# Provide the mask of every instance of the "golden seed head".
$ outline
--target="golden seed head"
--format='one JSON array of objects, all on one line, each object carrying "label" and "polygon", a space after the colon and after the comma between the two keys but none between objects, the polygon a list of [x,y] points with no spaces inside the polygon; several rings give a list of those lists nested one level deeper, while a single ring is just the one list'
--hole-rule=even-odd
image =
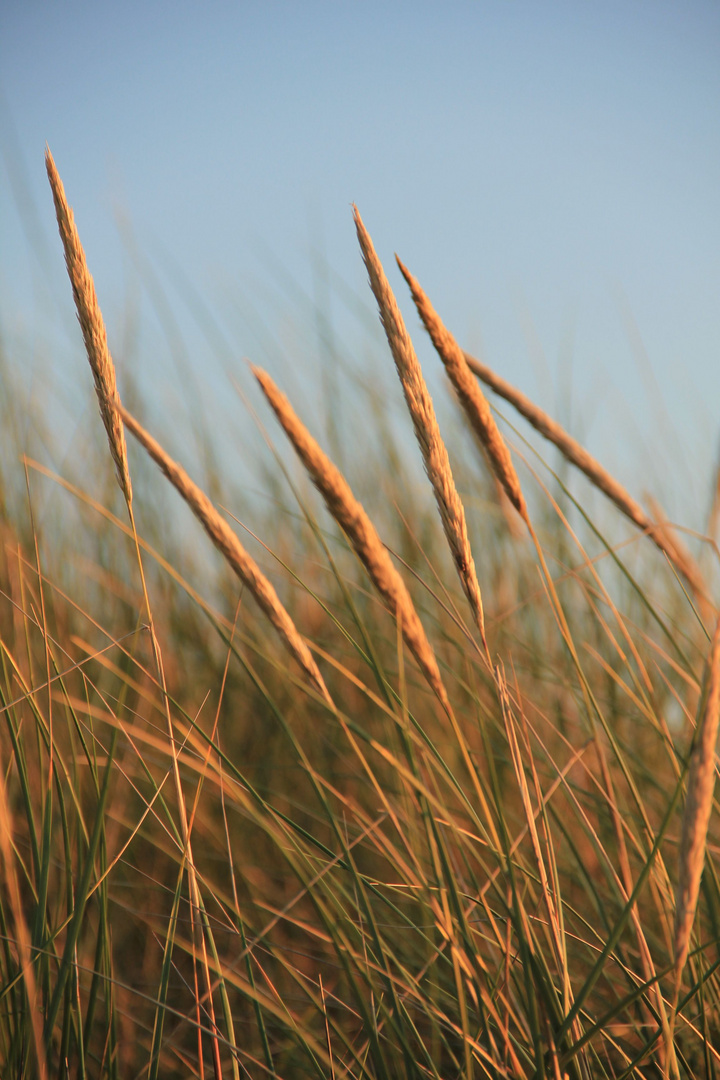
[{"label": "golden seed head", "polygon": [[68,206],[63,185],[50,151],[46,148],[46,169],[53,196],[59,231],[64,250],[67,270],[71,282],[77,314],[93,376],[101,415],[107,434],[119,484],[128,504],[132,503],[132,488],[129,471],[124,429],[119,414],[120,398],[117,390],[115,368],[108,346],[106,331],[94,286],[75,224],[72,209]]}]

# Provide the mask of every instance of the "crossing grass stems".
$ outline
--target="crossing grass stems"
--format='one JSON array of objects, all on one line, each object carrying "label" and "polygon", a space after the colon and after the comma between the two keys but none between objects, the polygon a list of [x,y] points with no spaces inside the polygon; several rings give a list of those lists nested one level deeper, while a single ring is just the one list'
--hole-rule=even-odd
[{"label": "crossing grass stems", "polygon": [[[277,456],[296,501],[290,554],[259,550],[122,401],[97,295],[57,168],[48,149],[46,165],[72,292],[127,522],[77,484],[59,476],[98,547],[78,571],[63,555],[73,536],[57,519],[45,567],[43,525],[11,518],[3,501],[0,831],[0,1070],[3,1076],[235,1076],[568,1078],[714,1075],[720,1072],[720,961],[713,929],[720,915],[720,888],[711,856],[718,841],[714,788],[720,693],[720,633],[710,563],[684,546],[656,503],[650,516],[574,438],[499,375],[463,351],[410,271],[397,261],[418,313],[483,454],[471,462],[464,442],[446,438],[398,301],[357,208],[353,209],[358,241],[438,517],[396,477],[393,500],[357,498],[361,469],[346,477],[276,382],[257,364],[251,371],[296,460]],[[151,477],[128,452],[126,429],[188,506],[218,553],[216,589],[205,590],[183,571],[183,544],[144,489]],[[593,521],[580,502],[583,490],[526,468],[481,384],[514,409],[607,499],[607,517]],[[26,456],[31,507],[49,473]],[[507,530],[498,488],[523,522],[524,536]],[[277,535],[291,510],[277,503],[265,525]]]}]

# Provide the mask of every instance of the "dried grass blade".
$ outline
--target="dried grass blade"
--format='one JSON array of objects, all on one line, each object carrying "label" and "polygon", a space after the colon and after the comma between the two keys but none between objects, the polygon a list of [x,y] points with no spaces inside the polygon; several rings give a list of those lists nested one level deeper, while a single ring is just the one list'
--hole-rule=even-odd
[{"label": "dried grass blade", "polygon": [[401,618],[403,635],[426,678],[446,711],[450,714],[450,705],[435,656],[406,586],[363,507],[355,497],[343,475],[322,450],[295,413],[288,400],[265,371],[253,366],[252,370],[273,410],[332,515],[344,531],[378,591],[396,620]]},{"label": "dried grass blade", "polygon": [[245,584],[280,636],[288,651],[295,658],[324,698],[329,702],[330,696],[317,666],[307,645],[278,597],[274,588],[255,561],[245,549],[234,532],[217,511],[203,491],[195,484],[182,467],[171,458],[160,445],[121,404],[119,410],[123,421],[135,437],[140,442],[193,511],[214,544],[240,579]]},{"label": "dried grass blade", "polygon": [[718,723],[720,716],[720,619],[718,619],[707,665],[705,690],[700,718],[691,753],[687,792],[682,828],[676,907],[674,944],[676,985],[679,984],[687,957],[705,858],[706,841],[714,795]]},{"label": "dried grass blade", "polygon": [[409,286],[420,317],[445,367],[468,418],[486,450],[494,471],[513,505],[524,520],[529,522],[527,509],[519,480],[508,449],[496,423],[489,405],[468,367],[464,353],[440,319],[419,283],[398,258],[398,265]]},{"label": "dried grass blade", "polygon": [[119,414],[120,400],[116,383],[115,367],[109,350],[104,322],[97,298],[93,280],[88,269],[84,251],[74,221],[73,213],[67,202],[62,181],[58,173],[50,149],[46,148],[46,169],[52,192],[60,235],[64,250],[67,270],[71,282],[76,308],[89,362],[92,369],[101,416],[106,430],[119,484],[129,507],[132,501],[132,488],[129,471],[124,430]]},{"label": "dried grass blade", "polygon": [[395,299],[371,240],[355,206],[354,215],[357,233],[363,256],[411,417],[427,475],[432,485],[443,527],[456,567],[460,581],[471,607],[475,621],[487,651],[481,593],[469,540],[464,508],[455,486],[447,450],[439,429],[433,404],[413,346]]}]

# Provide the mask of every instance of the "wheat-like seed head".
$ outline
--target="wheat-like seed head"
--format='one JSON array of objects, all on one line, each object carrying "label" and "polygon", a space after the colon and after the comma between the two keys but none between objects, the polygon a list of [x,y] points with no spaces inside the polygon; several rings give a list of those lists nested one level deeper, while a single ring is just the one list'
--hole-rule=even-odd
[{"label": "wheat-like seed head", "polygon": [[593,456],[554,420],[519,390],[470,354],[463,353],[470,371],[520,412],[534,428],[559,449],[566,459],[582,471],[594,485],[608,497],[628,519],[649,535],[660,551],[664,553],[682,574],[697,596],[706,599],[708,594],[702,574],[690,552],[665,529],[653,522],[626,490]]},{"label": "wheat-like seed head", "polygon": [[46,148],[46,169],[52,191],[59,230],[64,250],[67,269],[72,287],[78,318],[93,376],[102,419],[106,430],[119,484],[129,507],[132,501],[132,488],[129,471],[124,430],[118,411],[120,404],[114,364],[108,347],[106,331],[91,275],[88,269],[84,252],[75,224],[72,210],[68,205],[62,183],[49,148]]},{"label": "wheat-like seed head", "polygon": [[120,414],[125,424],[152,457],[192,510],[213,542],[241,581],[245,584],[278,633],[288,651],[297,661],[326,700],[331,700],[323,679],[308,647],[270,582],[227,523],[221,516],[205,494],[179,464],[175,462],[157,442],[121,404]]},{"label": "wheat-like seed head", "polygon": [[508,449],[496,423],[489,405],[468,367],[464,354],[454,338],[441,321],[419,283],[398,258],[398,265],[409,286],[420,317],[433,343],[445,366],[460,401],[473,428],[485,447],[495,473],[513,505],[525,521],[529,523],[528,512],[517,474]]},{"label": "wheat-like seed head", "polygon": [[355,224],[363,256],[411,417],[427,475],[431,482],[446,537],[464,590],[483,641],[485,642],[484,619],[480,587],[470,546],[463,504],[455,486],[447,450],[441,435],[434,408],[419,362],[387,278],[357,209],[354,207]]},{"label": "wheat-like seed head", "polygon": [[265,371],[253,365],[252,370],[270,404],[332,515],[344,531],[378,591],[395,618],[401,620],[403,635],[431,687],[449,714],[450,705],[433,651],[406,586],[363,507],[355,497],[343,475],[326,455],[294,412],[288,400]]},{"label": "wheat-like seed head", "polygon": [[707,833],[712,807],[715,782],[717,733],[720,716],[720,619],[718,619],[707,664],[706,677],[700,717],[691,754],[686,800],[683,818],[679,863],[679,877],[676,898],[674,948],[676,981],[678,985],[686,962],[704,865]]}]

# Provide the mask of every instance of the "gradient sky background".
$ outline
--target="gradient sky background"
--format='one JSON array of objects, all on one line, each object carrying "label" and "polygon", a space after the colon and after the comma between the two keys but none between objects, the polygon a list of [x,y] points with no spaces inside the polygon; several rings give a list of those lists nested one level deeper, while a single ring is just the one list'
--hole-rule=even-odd
[{"label": "gradient sky background", "polygon": [[[357,202],[420,346],[421,330],[391,256],[395,250],[420,280],[455,336],[564,421],[629,484],[661,488],[665,471],[672,469],[678,515],[705,498],[720,425],[720,3],[664,0],[421,2],[186,3],[181,0],[40,3],[5,0],[0,6],[0,329],[11,360],[31,375],[39,356],[51,357],[52,376],[71,424],[76,421],[71,390],[83,362],[43,166],[44,143],[49,142],[73,207],[118,360],[173,399],[174,370],[141,273],[130,261],[127,223],[166,292],[199,381],[223,397],[224,377],[173,282],[177,263],[219,320],[233,356],[258,359],[311,403],[315,384],[303,365],[314,344],[310,335],[294,352],[291,327],[303,319],[284,272],[332,317],[340,353],[360,357],[364,331],[343,299],[318,272],[316,252],[371,305],[352,225],[350,203]],[[126,323],[134,286],[142,294],[140,338],[129,348]],[[436,362],[423,343],[420,355],[437,387]]]}]

